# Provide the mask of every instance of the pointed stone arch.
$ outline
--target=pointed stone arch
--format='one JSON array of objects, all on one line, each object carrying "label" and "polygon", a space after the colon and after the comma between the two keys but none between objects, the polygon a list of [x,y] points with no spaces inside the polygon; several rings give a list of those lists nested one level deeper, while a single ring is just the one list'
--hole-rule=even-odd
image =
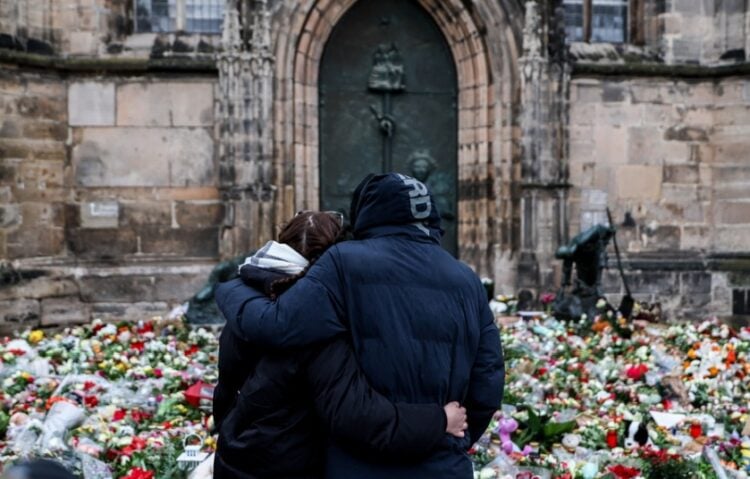
[{"label": "pointed stone arch", "polygon": [[[450,46],[458,75],[458,167],[459,257],[476,268],[480,274],[492,274],[496,257],[503,250],[512,250],[514,240],[513,204],[510,193],[518,153],[515,129],[519,87],[517,65],[522,24],[521,4],[513,0],[480,0],[472,3],[459,0],[417,0],[439,26]],[[355,0],[287,0],[278,3],[273,18],[275,68],[274,139],[276,184],[281,194],[277,196],[277,221],[289,217],[296,210],[317,208],[319,199],[318,78],[319,65],[325,45],[334,26]]]}]

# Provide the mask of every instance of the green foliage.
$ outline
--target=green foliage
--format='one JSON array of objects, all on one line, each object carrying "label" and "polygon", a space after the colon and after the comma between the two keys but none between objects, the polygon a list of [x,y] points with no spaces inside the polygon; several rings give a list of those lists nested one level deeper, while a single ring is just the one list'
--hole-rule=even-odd
[{"label": "green foliage", "polygon": [[128,461],[119,461],[115,463],[115,477],[121,477],[126,475],[130,469],[135,467],[147,470],[154,471],[154,478],[160,478],[183,479],[187,477],[187,472],[180,470],[177,460],[182,451],[182,441],[178,438],[171,438],[163,447],[156,449],[148,448],[134,452]]},{"label": "green foliage", "polygon": [[529,357],[529,352],[523,348],[519,347],[508,347],[503,349],[503,355],[506,362],[509,362],[518,359],[523,359]]},{"label": "green foliage", "polygon": [[650,465],[647,477],[649,479],[696,479],[698,472],[698,468],[695,462],[687,460],[678,460],[674,459],[663,462],[655,462]]},{"label": "green foliage", "polygon": [[710,404],[710,399],[708,383],[701,383],[696,386],[694,393],[694,400],[692,401],[692,405],[697,408]]},{"label": "green foliage", "polygon": [[0,409],[0,438],[4,438],[5,434],[6,434],[9,423],[10,418],[8,414],[4,411]]},{"label": "green foliage", "polygon": [[521,448],[532,442],[538,442],[547,449],[550,449],[552,444],[558,442],[563,435],[574,430],[576,426],[576,421],[558,422],[551,421],[545,416],[540,416],[532,409],[528,409],[528,420],[525,428],[521,431],[516,439],[516,443]]},{"label": "green foliage", "polygon": [[523,399],[521,396],[517,395],[512,392],[507,388],[505,388],[503,400],[503,404],[510,405],[516,405],[523,404]]}]

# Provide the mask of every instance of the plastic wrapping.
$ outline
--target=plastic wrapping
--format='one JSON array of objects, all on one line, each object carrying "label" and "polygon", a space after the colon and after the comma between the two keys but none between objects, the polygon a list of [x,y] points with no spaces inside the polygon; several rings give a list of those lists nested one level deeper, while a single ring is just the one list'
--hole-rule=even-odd
[{"label": "plastic wrapping", "polygon": [[512,459],[503,452],[502,451],[498,453],[497,457],[484,467],[479,473],[479,477],[483,479],[490,479],[503,477],[509,475],[514,478],[519,470]]},{"label": "plastic wrapping", "polygon": [[523,467],[518,470],[515,477],[517,479],[551,479],[551,471],[547,469],[536,467]]},{"label": "plastic wrapping", "polygon": [[671,355],[666,353],[663,349],[656,347],[652,349],[651,353],[655,363],[664,374],[668,374],[677,368],[681,365],[681,361],[675,357]]},{"label": "plastic wrapping", "polygon": [[52,395],[53,397],[62,395],[65,390],[71,385],[79,383],[94,383],[97,387],[107,389],[110,384],[108,380],[97,375],[81,374],[72,374],[64,377]]},{"label": "plastic wrapping", "polygon": [[[87,437],[83,437],[76,443],[75,449],[83,455],[94,456],[99,456],[104,450],[103,446]],[[89,422],[90,419],[85,422]]]},{"label": "plastic wrapping", "polygon": [[65,441],[65,435],[67,431],[76,426],[81,424],[87,416],[82,408],[66,401],[60,401],[52,405],[45,419],[43,429],[40,445],[43,450],[47,451],[62,450],[67,448]]},{"label": "plastic wrapping", "polygon": [[128,408],[137,407],[145,408],[154,406],[153,395],[154,397],[154,390],[160,390],[164,383],[164,379],[157,379],[151,378],[134,383],[134,382],[126,380],[121,380],[111,384],[106,393],[101,397],[102,402]]},{"label": "plastic wrapping", "polygon": [[109,467],[103,462],[87,454],[81,454],[79,455],[81,462],[81,467],[83,479],[112,479],[112,473]]},{"label": "plastic wrapping", "polygon": [[[43,423],[38,419],[26,417],[21,421],[17,421],[8,428],[7,435],[8,443],[10,448],[16,456],[23,458],[32,456],[36,449],[39,438],[43,430]],[[12,417],[11,422],[14,422]]]},{"label": "plastic wrapping", "polygon": [[707,446],[703,448],[703,456],[709,463],[712,467],[718,479],[729,479],[724,468],[722,465],[717,453],[713,448]]}]

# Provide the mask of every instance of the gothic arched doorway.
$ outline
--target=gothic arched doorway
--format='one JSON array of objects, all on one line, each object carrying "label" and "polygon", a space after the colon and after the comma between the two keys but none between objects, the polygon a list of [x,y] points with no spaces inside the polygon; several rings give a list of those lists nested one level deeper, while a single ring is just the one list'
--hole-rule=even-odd
[{"label": "gothic arched doorway", "polygon": [[350,196],[358,182],[368,173],[394,171],[410,174],[425,182],[436,197],[446,233],[442,245],[453,254],[457,254],[457,83],[455,65],[448,43],[430,15],[414,0],[360,0],[352,6],[335,26],[326,44],[320,66],[319,84],[320,182],[320,204],[322,209],[348,211]]}]

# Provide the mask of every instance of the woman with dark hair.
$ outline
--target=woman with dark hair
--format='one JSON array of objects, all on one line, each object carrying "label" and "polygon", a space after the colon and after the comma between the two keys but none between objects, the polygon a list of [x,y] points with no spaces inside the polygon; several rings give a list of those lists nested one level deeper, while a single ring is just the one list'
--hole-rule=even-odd
[{"label": "woman with dark hair", "polygon": [[[324,454],[329,436],[353,450],[381,455],[385,462],[425,457],[447,433],[463,438],[466,426],[466,410],[453,401],[449,405],[393,403],[371,388],[359,368],[345,331],[338,337],[324,343],[292,352],[267,350],[239,339],[241,335],[229,322],[220,336],[219,379],[214,398],[214,420],[220,435],[214,465],[214,478],[284,478],[288,479],[319,478],[324,476]],[[281,230],[278,242],[269,242],[240,267],[240,276],[248,284],[272,297],[282,294],[303,276],[312,263],[342,236],[342,219],[337,213],[301,212]]]}]

